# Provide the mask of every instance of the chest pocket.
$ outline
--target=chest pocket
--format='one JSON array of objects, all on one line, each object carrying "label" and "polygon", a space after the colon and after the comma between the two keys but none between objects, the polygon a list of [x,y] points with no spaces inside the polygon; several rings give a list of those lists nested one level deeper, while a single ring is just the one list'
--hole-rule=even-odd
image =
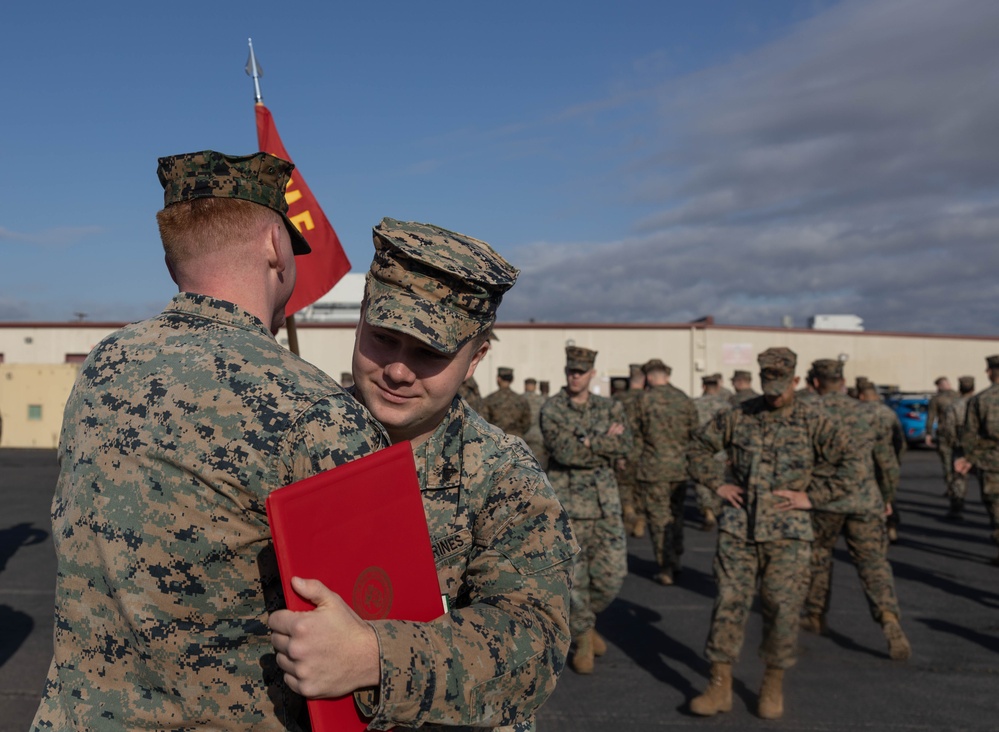
[{"label": "chest pocket", "polygon": [[433,537],[432,543],[441,593],[447,596],[452,606],[457,605],[457,601],[462,589],[462,581],[473,546],[473,537],[471,531],[466,528],[441,538]]}]

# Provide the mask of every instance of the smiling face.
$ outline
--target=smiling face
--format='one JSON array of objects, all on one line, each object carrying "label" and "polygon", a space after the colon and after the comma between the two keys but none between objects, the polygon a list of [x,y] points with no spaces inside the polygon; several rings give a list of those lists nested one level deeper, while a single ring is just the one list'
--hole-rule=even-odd
[{"label": "smiling face", "polygon": [[362,314],[355,339],[352,367],[355,386],[362,401],[372,414],[386,429],[393,443],[409,440],[416,444],[423,442],[438,426],[447,412],[462,382],[471,375],[488,349],[488,341],[482,338],[473,338],[452,354],[443,353],[407,334],[369,324]]}]

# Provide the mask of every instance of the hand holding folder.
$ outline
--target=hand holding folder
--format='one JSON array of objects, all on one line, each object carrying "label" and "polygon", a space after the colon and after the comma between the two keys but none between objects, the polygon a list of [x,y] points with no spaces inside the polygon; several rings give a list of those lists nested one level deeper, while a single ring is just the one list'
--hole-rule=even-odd
[{"label": "hand holding folder", "polygon": [[[272,492],[266,505],[287,606],[292,611],[307,611],[316,607],[293,591],[291,578],[316,579],[341,597],[364,620],[388,618],[429,622],[444,612],[411,446],[407,441]],[[364,730],[368,722],[359,714],[351,693],[339,698],[307,701],[314,731]]]}]

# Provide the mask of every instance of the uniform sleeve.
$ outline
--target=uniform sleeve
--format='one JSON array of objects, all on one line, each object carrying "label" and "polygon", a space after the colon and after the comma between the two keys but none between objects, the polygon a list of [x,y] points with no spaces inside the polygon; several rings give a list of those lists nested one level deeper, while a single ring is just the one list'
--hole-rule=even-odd
[{"label": "uniform sleeve", "polygon": [[610,411],[610,422],[624,425],[624,430],[622,434],[613,436],[604,434],[590,436],[591,450],[596,453],[612,460],[619,457],[626,457],[633,447],[633,435],[630,424],[622,404],[618,401],[612,401]]},{"label": "uniform sleeve", "polygon": [[540,417],[542,434],[549,457],[564,466],[579,468],[594,468],[608,466],[608,460],[594,451],[591,446],[584,445],[583,440],[587,436],[580,426],[574,423],[569,412],[555,403],[549,402],[542,408]]},{"label": "uniform sleeve", "polygon": [[529,477],[521,470],[517,470],[498,480],[482,518],[476,520],[474,549],[466,568],[464,588],[450,613],[430,623],[389,620],[373,621],[381,653],[381,681],[376,697],[360,705],[371,718],[370,728],[385,730],[395,725],[414,726],[434,724],[492,727],[525,721],[549,697],[563,668],[571,636],[568,625],[570,560],[577,550],[567,518],[547,481],[536,473]]},{"label": "uniform sleeve", "polygon": [[871,476],[866,461],[870,459],[864,452],[852,446],[848,430],[837,427],[830,419],[823,415],[814,422],[812,437],[815,460],[811,482],[807,490],[814,509],[831,510],[835,506],[846,506],[858,495],[857,487]]},{"label": "uniform sleeve", "polygon": [[894,445],[894,431],[892,423],[886,419],[879,419],[875,424],[877,432],[873,453],[876,480],[883,499],[886,503],[893,501],[900,479],[900,468]]},{"label": "uniform sleeve", "polygon": [[517,422],[517,428],[521,435],[526,434],[531,429],[532,423],[530,402],[525,397],[521,396],[518,400],[519,407],[519,416]]},{"label": "uniform sleeve", "polygon": [[384,448],[390,443],[383,429],[371,416],[364,407],[347,394],[332,395],[316,402],[300,414],[284,439],[289,451],[283,456],[277,471],[284,485],[308,477]]},{"label": "uniform sleeve", "polygon": [[687,454],[687,466],[690,477],[697,483],[715,491],[724,483],[724,463],[715,459],[715,455],[725,449],[731,434],[731,423],[733,412],[721,411],[703,425],[693,430]]}]

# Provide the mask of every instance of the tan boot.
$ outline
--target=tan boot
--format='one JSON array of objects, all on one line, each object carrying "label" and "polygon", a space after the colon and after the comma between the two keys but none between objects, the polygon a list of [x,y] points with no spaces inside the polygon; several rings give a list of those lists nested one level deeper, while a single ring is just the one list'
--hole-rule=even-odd
[{"label": "tan boot", "polygon": [[623,508],[622,517],[624,526],[627,533],[631,534],[635,522],[637,518],[637,514],[633,506],[629,505]]},{"label": "tan boot", "polygon": [[810,614],[802,616],[800,623],[801,629],[814,634],[825,635],[827,628],[824,615],[816,615]]},{"label": "tan boot", "polygon": [[765,672],[759,697],[758,716],[764,719],[780,719],[784,713],[782,684],[784,673],[783,669],[768,666]]},{"label": "tan boot", "polygon": [[908,659],[911,655],[911,647],[900,625],[899,618],[894,613],[886,612],[882,614],[882,628],[888,643],[890,657],[892,660],[903,661]]},{"label": "tan boot", "polygon": [[725,663],[714,663],[711,668],[709,685],[705,692],[691,700],[690,705],[691,712],[700,716],[712,716],[720,712],[729,712],[732,708],[732,687],[731,664]]},{"label": "tan boot", "polygon": [[573,670],[580,674],[592,674],[594,669],[594,652],[592,639],[594,630],[590,629],[585,632],[577,639],[574,653],[571,664]]},{"label": "tan boot", "polygon": [[607,652],[607,645],[605,641],[594,628],[593,630],[591,638],[593,650],[593,655],[596,657],[601,657]]},{"label": "tan boot", "polygon": [[701,529],[704,531],[709,531],[715,528],[717,524],[717,519],[713,510],[709,509],[705,509],[703,512],[703,520]]},{"label": "tan boot", "polygon": [[645,535],[646,521],[643,516],[639,515],[635,520],[631,534],[634,537],[642,537]]}]

